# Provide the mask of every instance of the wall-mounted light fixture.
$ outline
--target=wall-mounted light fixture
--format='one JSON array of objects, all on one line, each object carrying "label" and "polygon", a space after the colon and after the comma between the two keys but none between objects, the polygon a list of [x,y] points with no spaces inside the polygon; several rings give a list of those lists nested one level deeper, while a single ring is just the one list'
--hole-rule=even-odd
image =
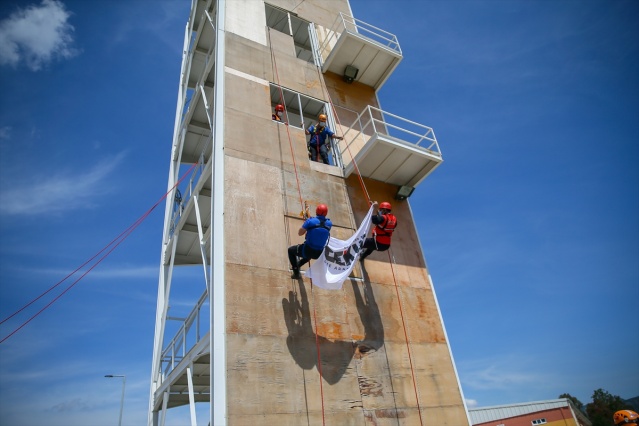
[{"label": "wall-mounted light fixture", "polygon": [[344,71],[343,77],[346,82],[350,84],[354,81],[357,76],[359,70],[355,67],[351,65],[347,65]]},{"label": "wall-mounted light fixture", "polygon": [[398,200],[404,200],[409,197],[413,192],[415,188],[410,186],[401,186],[398,191],[395,197]]}]

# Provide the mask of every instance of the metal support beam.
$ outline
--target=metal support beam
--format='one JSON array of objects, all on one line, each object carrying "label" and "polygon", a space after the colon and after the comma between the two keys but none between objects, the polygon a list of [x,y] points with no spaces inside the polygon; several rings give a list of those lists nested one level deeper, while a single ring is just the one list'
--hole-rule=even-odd
[{"label": "metal support beam", "polygon": [[162,406],[160,422],[160,426],[165,426],[166,419],[166,415],[168,407],[169,395],[170,395],[169,390],[168,390],[164,392],[162,399]]},{"label": "metal support beam", "polygon": [[191,426],[197,426],[197,423],[195,407],[195,403],[193,387],[193,379],[192,375],[193,371],[193,363],[190,363],[189,367],[187,367],[186,373],[188,382],[189,400],[190,413],[191,421]]},{"label": "metal support beam", "polygon": [[193,197],[194,204],[196,216],[198,233],[200,248],[201,252],[204,271],[205,282],[207,290],[210,294],[210,278],[208,272],[209,263],[207,258],[206,249],[206,243],[202,229],[203,229],[200,211],[198,200],[200,195],[196,194]]},{"label": "metal support beam", "polygon": [[212,290],[209,295],[211,317],[210,350],[210,363],[211,367],[210,384],[211,393],[210,414],[210,425],[223,426],[227,425],[226,364],[225,264],[224,251],[225,247],[224,230],[224,116],[225,77],[225,18],[226,0],[217,0],[215,66],[213,149],[213,160],[211,210],[211,266]]},{"label": "metal support beam", "polygon": [[[199,87],[202,98],[206,112],[207,118],[209,122],[211,129],[213,129],[214,123],[213,125],[212,115],[212,111],[208,102],[205,91],[204,90],[204,86],[202,83]],[[217,88],[217,83],[216,86]]]}]

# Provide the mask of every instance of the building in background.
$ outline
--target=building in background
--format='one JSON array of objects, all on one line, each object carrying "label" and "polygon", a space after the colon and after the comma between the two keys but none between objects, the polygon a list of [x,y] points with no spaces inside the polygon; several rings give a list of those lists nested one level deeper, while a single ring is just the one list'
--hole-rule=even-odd
[{"label": "building in background", "polygon": [[[232,0],[193,0],[186,29],[168,181],[169,197],[165,211],[149,404],[149,425],[163,425],[179,407],[187,407],[191,425],[197,424],[198,405],[208,404],[211,425],[387,424],[464,426],[470,423],[445,329],[408,200],[413,191],[443,160],[433,129],[382,109],[376,93],[403,59],[398,39],[386,30],[354,19],[348,0]],[[376,252],[366,259],[365,269],[358,264],[340,290],[320,290],[307,279],[291,280],[286,248],[303,240],[296,234],[303,221],[299,213],[308,205],[328,204],[333,237],[345,240],[353,234],[368,211],[370,201],[390,201],[399,223],[389,252]],[[331,145],[329,164],[310,161],[304,129],[317,122],[319,114],[327,115],[329,126],[343,139]],[[285,106],[282,121],[272,120],[272,113],[277,105]],[[389,1],[388,7],[402,7]]]},{"label": "building in background", "polygon": [[569,399],[564,398],[555,400],[539,401],[487,407],[468,409],[473,426],[535,426],[539,425],[556,426],[591,426],[591,422],[587,418]]}]

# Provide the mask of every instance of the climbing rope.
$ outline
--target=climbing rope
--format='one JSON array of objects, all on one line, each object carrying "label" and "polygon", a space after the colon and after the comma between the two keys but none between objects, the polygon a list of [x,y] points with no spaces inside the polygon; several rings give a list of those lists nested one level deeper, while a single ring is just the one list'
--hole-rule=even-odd
[{"label": "climbing rope", "polygon": [[97,266],[117,248],[151,213],[186,177],[199,163],[195,163],[186,171],[181,179],[168,191],[148,210],[131,225],[110,242],[102,249],[57,283],[13,313],[1,321],[0,325],[12,318],[27,308],[57,287],[99,256],[106,251],[106,253],[101,257],[86,271],[76,280],[67,287],[57,296],[27,320],[0,341],[0,345],[28,324],[52,305],[64,295]]},{"label": "climbing rope", "polygon": [[400,312],[408,355],[409,363],[411,370],[413,384],[420,421],[420,424],[423,425],[420,405],[418,392],[412,359],[410,346],[409,339],[402,306],[402,300],[400,295],[398,286],[394,270],[394,257],[392,255],[390,247],[387,251],[395,288],[398,300],[398,304]]},{"label": "climbing rope", "polygon": [[[420,421],[420,425],[423,425],[416,379],[411,353],[406,323],[403,312],[402,303],[396,278],[393,265],[393,257],[392,259],[390,247],[388,251],[390,265],[397,296],[404,334],[407,348],[412,379]],[[361,186],[369,205],[371,204],[371,200],[360,172],[356,161],[350,149],[350,144],[345,144]],[[322,90],[328,100],[331,109],[341,132],[342,128],[340,120],[327,88],[325,87],[325,83],[321,83]],[[321,77],[319,65],[317,66],[318,76]],[[323,82],[323,78],[319,78],[319,82]]]},{"label": "climbing rope", "polygon": [[[420,424],[423,425],[416,380],[405,319],[403,312],[402,303],[391,257],[389,250],[389,261],[396,291],[401,318],[407,347],[412,378],[420,421]],[[317,324],[316,307],[312,281],[311,279],[311,292],[313,303],[313,316],[314,320],[317,356],[318,371],[320,376],[320,390],[322,409],[322,417],[323,425],[325,425],[325,412],[323,390],[322,377],[321,356]],[[342,126],[338,115],[329,93],[321,76],[320,66],[317,66],[318,75],[318,79],[321,83],[323,93],[328,101],[329,105],[338,124],[338,130],[343,138]],[[302,199],[301,190],[290,132],[287,124],[287,134],[289,141],[300,201],[302,205],[302,214],[308,211],[308,205],[306,205],[306,210]],[[371,204],[371,200],[357,164],[348,144],[346,144],[346,149],[349,154],[363,192],[369,205]],[[270,34],[271,28],[268,29],[269,44],[280,95],[280,101],[285,106],[282,88],[280,83],[277,65]],[[288,120],[288,110],[285,108],[287,112],[287,122]]]},{"label": "climbing rope", "polygon": [[[308,204],[302,201],[301,187],[297,170],[297,166],[295,158],[295,154],[288,124],[291,120],[288,120],[288,110],[284,102],[283,91],[280,82],[276,59],[273,48],[271,38],[271,28],[268,28],[269,45],[275,73],[280,94],[280,103],[285,106],[285,110],[287,113],[287,122],[286,129],[289,142],[299,197],[302,210],[301,216],[305,218],[310,215],[308,211]],[[319,375],[322,417],[322,424],[325,425],[325,412],[323,390],[323,378],[321,364],[321,356],[318,331],[317,325],[316,308],[315,300],[313,290],[312,279],[311,282],[311,292],[313,303],[313,315],[314,321],[318,371]]]},{"label": "climbing rope", "polygon": [[319,379],[320,385],[321,404],[322,412],[322,424],[325,425],[325,410],[324,406],[323,385],[323,381],[321,357],[319,339],[319,331],[317,327],[316,305],[315,300],[313,289],[314,286],[311,279],[311,293],[313,305],[313,311],[315,330],[315,335],[317,354],[317,363],[320,380]]},{"label": "climbing rope", "polygon": [[[316,66],[317,71],[319,80],[321,85],[323,94],[325,95],[331,109],[336,120],[342,137],[345,135],[342,131],[342,126],[338,115],[329,92],[325,85],[324,81],[321,77],[321,71],[319,66]],[[363,192],[366,197],[368,203],[370,206],[371,201],[370,197],[356,162],[348,144],[346,144],[346,148],[350,156],[352,164],[354,165],[354,169],[357,175]]]},{"label": "climbing rope", "polygon": [[290,148],[296,180],[297,185],[300,204],[303,210],[304,206],[301,191],[301,187],[297,170],[297,165],[296,163],[294,150],[290,133],[289,125],[290,121],[288,115],[288,110],[286,106],[281,85],[275,56],[272,45],[271,36],[271,28],[268,28],[268,34],[270,50],[273,63],[274,67],[275,74],[277,81],[280,94],[280,103],[284,105],[287,119],[286,130]]}]

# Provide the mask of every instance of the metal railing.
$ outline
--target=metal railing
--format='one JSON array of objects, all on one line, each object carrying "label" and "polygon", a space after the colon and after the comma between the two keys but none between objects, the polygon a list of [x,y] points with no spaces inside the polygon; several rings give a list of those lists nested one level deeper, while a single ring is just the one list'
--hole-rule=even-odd
[{"label": "metal railing", "polygon": [[[191,68],[194,58],[197,44],[201,35],[193,30],[189,43],[188,50],[185,54],[185,65],[182,71],[181,80],[182,91],[185,97],[185,101],[183,102],[182,121],[187,114],[190,102],[195,95],[196,89],[204,84],[204,80],[208,77],[208,72],[203,72],[194,88],[189,89],[188,84],[189,77],[191,73]],[[206,70],[210,69],[216,42],[214,41],[204,55],[204,69]],[[202,25],[210,25],[215,30],[214,20],[206,10],[203,14],[203,21]]]},{"label": "metal railing", "polygon": [[390,33],[346,14],[340,13],[326,35],[326,36],[320,47],[320,56],[324,62],[333,48],[337,43],[343,32],[348,32],[352,34],[356,34],[363,38],[380,46],[388,49],[400,55],[402,54],[397,38],[394,34]]},{"label": "metal railing", "polygon": [[[189,350],[199,343],[202,337],[203,332],[201,325],[201,310],[208,301],[208,292],[205,290],[198,300],[195,306],[186,318],[167,318],[167,320],[171,319],[183,321],[172,340],[167,344],[161,355],[160,374],[162,382],[187,354]],[[206,323],[208,323],[209,314],[205,315]]]},{"label": "metal railing", "polygon": [[[201,152],[197,165],[191,173],[191,176],[183,192],[181,192],[178,187],[175,190],[173,212],[170,223],[169,234],[169,238],[172,237],[185,209],[185,207],[194,192],[194,187],[198,183],[203,171],[205,165],[204,152]],[[208,147],[208,143],[205,148],[205,151]]]},{"label": "metal railing", "polygon": [[364,143],[374,136],[383,136],[384,138],[392,140],[400,144],[406,144],[419,147],[426,150],[430,153],[441,157],[441,152],[436,137],[432,128],[406,119],[402,117],[395,115],[369,105],[357,117],[349,128],[344,132],[343,149],[340,143],[340,152],[343,153],[351,148],[354,142],[359,140]]}]

